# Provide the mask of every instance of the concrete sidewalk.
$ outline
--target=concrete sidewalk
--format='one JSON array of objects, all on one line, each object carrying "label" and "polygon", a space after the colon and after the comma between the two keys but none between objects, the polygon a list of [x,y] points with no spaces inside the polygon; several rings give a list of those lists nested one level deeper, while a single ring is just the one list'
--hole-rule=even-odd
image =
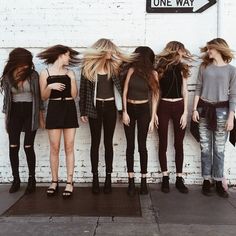
[{"label": "concrete sidewalk", "polygon": [[[230,189],[230,199],[223,199],[217,196],[207,197],[203,196],[200,192],[200,186],[189,186],[190,191],[187,195],[177,192],[174,186],[171,186],[171,191],[168,195],[160,192],[160,184],[149,184],[150,194],[145,196],[140,196],[142,212],[142,217],[78,217],[49,217],[43,216],[37,217],[28,216],[30,217],[0,217],[0,235],[9,236],[13,235],[32,236],[38,235],[42,236],[46,235],[57,236],[65,235],[88,236],[117,236],[121,235],[126,236],[160,236],[196,236],[236,236],[236,189]],[[8,194],[9,185],[0,185],[0,215],[20,198],[24,192],[24,184],[21,188],[20,192],[13,194]]]}]

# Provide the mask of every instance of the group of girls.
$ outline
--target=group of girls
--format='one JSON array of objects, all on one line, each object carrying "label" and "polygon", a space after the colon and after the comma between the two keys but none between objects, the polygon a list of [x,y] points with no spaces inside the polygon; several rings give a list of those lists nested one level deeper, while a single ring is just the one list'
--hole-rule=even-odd
[{"label": "group of girls", "polygon": [[[170,41],[161,53],[156,56],[151,48],[144,46],[137,47],[133,53],[125,53],[111,41],[107,39],[100,39],[83,53],[83,57],[80,61],[77,56],[78,52],[67,46],[58,45],[48,48],[37,55],[47,66],[38,77],[32,61],[32,54],[24,48],[16,48],[10,53],[1,78],[1,88],[4,92],[3,110],[5,114],[6,128],[9,138],[9,153],[13,177],[13,182],[8,192],[12,193],[20,190],[19,159],[20,135],[21,131],[25,132],[24,141],[24,148],[29,170],[29,179],[25,194],[33,193],[36,189],[34,140],[38,127],[47,128],[50,145],[50,161],[52,180],[47,192],[48,197],[58,194],[59,178],[58,173],[60,144],[62,133],[64,140],[64,148],[66,157],[67,177],[63,198],[68,198],[73,195],[74,153],[75,129],[79,127],[78,123],[75,98],[78,94],[75,75],[69,66],[81,64],[81,76],[79,92],[79,105],[81,121],[89,124],[91,136],[91,147],[90,151],[91,169],[93,175],[92,192],[97,195],[100,191],[98,167],[99,159],[99,150],[102,128],[104,133],[104,140],[106,173],[103,193],[112,193],[113,151],[113,138],[117,117],[117,110],[121,114],[127,143],[126,154],[126,160],[128,176],[128,184],[127,193],[132,197],[136,192],[134,174],[135,127],[137,122],[137,135],[141,174],[140,194],[147,194],[148,190],[146,178],[148,159],[148,154],[146,145],[148,132],[157,128],[159,136],[159,158],[162,175],[161,191],[167,194],[170,190],[167,163],[168,124],[171,118],[173,125],[176,171],[176,179],[175,186],[182,193],[188,193],[188,189],[185,185],[182,175],[184,154],[183,143],[187,123],[188,111],[188,97],[187,80],[190,75],[191,64],[193,57],[183,44],[177,41]],[[222,182],[224,175],[224,150],[228,132],[233,129],[236,100],[236,68],[229,64],[233,57],[232,52],[224,39],[217,38],[208,42],[201,50],[203,54],[198,76],[193,108],[192,118],[199,126],[203,183],[202,193],[208,196],[212,194],[213,179],[216,183],[216,191],[220,197],[228,197],[228,193],[224,188]],[[44,108],[42,101],[48,100],[48,105],[45,123],[43,114]]]}]

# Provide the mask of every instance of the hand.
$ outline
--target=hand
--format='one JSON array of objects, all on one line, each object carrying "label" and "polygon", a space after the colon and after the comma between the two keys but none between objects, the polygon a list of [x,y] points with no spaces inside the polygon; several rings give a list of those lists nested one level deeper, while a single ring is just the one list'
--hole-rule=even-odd
[{"label": "hand", "polygon": [[127,112],[123,112],[122,118],[123,124],[126,124],[124,125],[129,126],[130,122],[130,120],[129,116]]},{"label": "hand", "polygon": [[61,83],[51,83],[53,84],[49,84],[48,87],[49,88],[54,90],[63,91],[65,88],[65,84]]},{"label": "hand", "polygon": [[45,120],[44,119],[40,117],[39,126],[41,129],[45,129]]},{"label": "hand", "polygon": [[88,117],[86,116],[81,116],[81,120],[83,123],[87,123],[88,121]]},{"label": "hand", "polygon": [[154,124],[155,124],[154,120],[151,120],[149,124],[149,130],[147,131],[152,132],[153,132],[154,128]]},{"label": "hand", "polygon": [[183,115],[181,117],[180,121],[180,125],[181,129],[185,129],[187,124],[187,113],[183,113]]},{"label": "hand", "polygon": [[159,125],[159,120],[157,114],[155,114],[155,116],[154,120],[155,118],[154,123],[156,127],[157,129]]},{"label": "hand", "polygon": [[228,121],[227,119],[225,127],[226,131],[231,131],[234,127],[234,119],[232,118],[228,118]]},{"label": "hand", "polygon": [[192,116],[192,120],[195,122],[199,123],[199,114],[197,110],[195,110],[194,112],[193,110]]}]

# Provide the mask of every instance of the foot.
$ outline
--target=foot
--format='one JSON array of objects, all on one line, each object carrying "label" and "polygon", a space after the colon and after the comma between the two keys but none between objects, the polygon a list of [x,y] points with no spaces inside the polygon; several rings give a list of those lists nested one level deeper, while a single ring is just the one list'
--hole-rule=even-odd
[{"label": "foot", "polygon": [[127,194],[130,196],[134,196],[136,193],[135,185],[134,180],[134,178],[129,178],[129,183],[127,191]]},{"label": "foot", "polygon": [[187,187],[186,187],[184,183],[184,179],[181,177],[177,176],[176,179],[176,184],[175,182],[176,188],[180,191],[178,192],[184,193],[188,193],[189,191]]},{"label": "foot", "polygon": [[146,182],[146,176],[144,179],[142,176],[141,180],[140,193],[141,194],[143,195],[148,194],[148,190]]},{"label": "foot", "polygon": [[65,191],[64,189],[62,196],[63,194],[63,199],[67,199],[73,196],[73,182],[67,182],[66,185]]},{"label": "foot", "polygon": [[20,188],[20,178],[14,178],[11,186],[9,190],[9,193],[13,193],[17,192]]},{"label": "foot", "polygon": [[97,172],[96,174],[93,174],[92,190],[92,193],[95,194],[99,194],[100,190],[99,185],[99,180]]},{"label": "foot", "polygon": [[25,194],[30,194],[34,192],[35,192],[36,188],[36,182],[35,177],[29,177],[28,179],[28,183],[27,187],[25,191]]},{"label": "foot", "polygon": [[205,180],[203,181],[202,190],[202,194],[206,196],[212,196],[213,194],[212,190],[211,189],[211,182],[209,180]]},{"label": "foot", "polygon": [[222,181],[216,181],[216,191],[219,196],[223,198],[228,198],[229,196],[229,194],[225,190],[223,186]]},{"label": "foot", "polygon": [[163,176],[162,179],[161,187],[161,191],[164,193],[169,193],[170,192],[169,183],[169,176]]},{"label": "foot", "polygon": [[104,185],[103,192],[106,194],[108,194],[112,192],[111,181],[111,174],[110,173],[106,175],[106,177]]},{"label": "foot", "polygon": [[47,196],[55,196],[58,192],[58,188],[59,186],[58,181],[52,181],[51,184],[47,190]]}]

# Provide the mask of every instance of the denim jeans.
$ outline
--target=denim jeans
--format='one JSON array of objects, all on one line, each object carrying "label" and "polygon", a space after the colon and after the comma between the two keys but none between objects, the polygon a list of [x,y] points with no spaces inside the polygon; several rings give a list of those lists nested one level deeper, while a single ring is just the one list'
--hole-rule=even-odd
[{"label": "denim jeans", "polygon": [[[222,181],[224,174],[224,158],[225,144],[227,140],[228,134],[225,128],[226,121],[228,117],[228,108],[216,108],[217,123],[217,127],[215,131],[207,129],[207,124],[208,124],[206,119],[200,116],[199,125],[200,141],[201,153],[202,175],[204,179],[208,179],[212,178],[218,181]],[[199,107],[198,109],[199,113],[201,111]]]}]

